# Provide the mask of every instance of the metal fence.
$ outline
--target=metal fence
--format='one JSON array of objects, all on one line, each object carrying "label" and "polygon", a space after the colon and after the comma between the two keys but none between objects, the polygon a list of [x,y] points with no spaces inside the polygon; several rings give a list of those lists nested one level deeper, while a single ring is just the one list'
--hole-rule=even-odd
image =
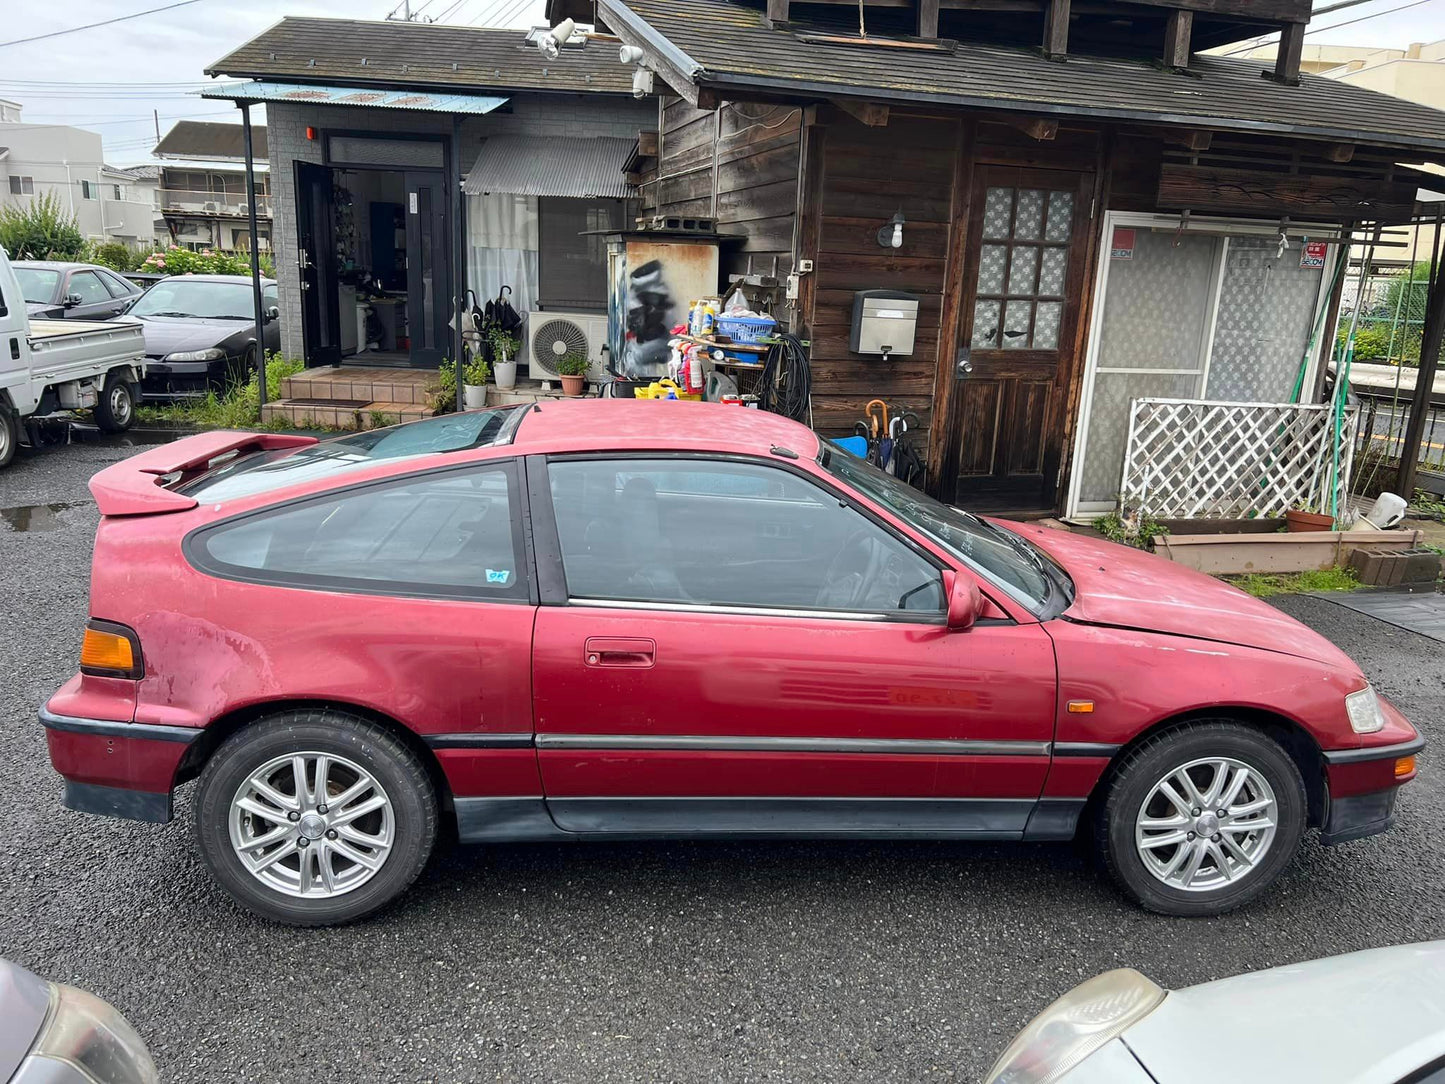
[{"label": "metal fence", "polygon": [[1342,357],[1345,338],[1348,334],[1358,297],[1360,301],[1360,313],[1356,331],[1354,360],[1362,362],[1388,363],[1393,360],[1416,364],[1419,359],[1429,285],[1425,265],[1417,265],[1413,277],[1408,269],[1372,274],[1361,283],[1357,273],[1351,271],[1345,278],[1335,344],[1336,357]]},{"label": "metal fence", "polygon": [[[1358,412],[1356,447],[1357,468],[1353,480],[1353,493],[1372,497],[1383,491],[1395,489],[1406,428],[1412,408],[1407,396],[1398,401],[1389,398],[1361,397]],[[1424,433],[1418,461],[1422,472],[1445,476],[1445,403],[1432,403],[1427,410]],[[1417,483],[1422,488],[1437,489],[1440,483],[1422,474]]]}]

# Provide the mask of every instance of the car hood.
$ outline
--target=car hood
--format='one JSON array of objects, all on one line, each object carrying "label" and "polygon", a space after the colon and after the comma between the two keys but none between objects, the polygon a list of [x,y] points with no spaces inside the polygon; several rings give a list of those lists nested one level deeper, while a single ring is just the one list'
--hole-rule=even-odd
[{"label": "car hood", "polygon": [[1062,616],[1079,622],[1170,634],[1279,652],[1316,661],[1350,673],[1359,671],[1356,663],[1326,639],[1265,602],[1219,580],[1127,546],[1035,525],[999,522],[1041,547],[1063,567],[1075,584],[1076,598]]},{"label": "car hood", "polygon": [[133,317],[143,326],[147,355],[162,356],[171,352],[199,350],[217,346],[237,333],[247,330],[253,326],[247,321],[194,318],[177,318],[138,316]]},{"label": "car hood", "polygon": [[[1396,1084],[1445,1054],[1445,941],[1366,951],[1252,973],[1170,993],[1155,1011],[1124,1033],[1123,1040],[1159,1084],[1182,1084],[1207,1078],[1212,1081],[1310,1081],[1325,1084]],[[1207,1037],[1207,1073],[1201,1070],[1201,1036]]]}]

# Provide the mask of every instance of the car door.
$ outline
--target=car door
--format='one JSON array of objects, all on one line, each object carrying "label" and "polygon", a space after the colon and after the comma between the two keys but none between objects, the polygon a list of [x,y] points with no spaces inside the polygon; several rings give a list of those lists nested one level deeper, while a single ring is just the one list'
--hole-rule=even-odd
[{"label": "car door", "polygon": [[88,270],[76,270],[71,273],[66,288],[66,298],[76,302],[65,310],[66,319],[103,320],[114,316],[122,306],[123,302],[116,300],[95,272]]},{"label": "car door", "polygon": [[132,301],[139,296],[140,291],[136,286],[120,276],[104,270],[95,271],[114,299],[115,305],[111,315],[118,315],[124,311]]},{"label": "car door", "polygon": [[529,459],[528,476],[543,595],[534,634],[533,665],[538,756],[549,811],[564,831],[693,835],[765,832],[1020,837],[1035,809],[1049,763],[1056,675],[1049,639],[1039,626],[991,618],[962,633],[947,630],[940,563],[809,473],[777,461],[655,455]]}]

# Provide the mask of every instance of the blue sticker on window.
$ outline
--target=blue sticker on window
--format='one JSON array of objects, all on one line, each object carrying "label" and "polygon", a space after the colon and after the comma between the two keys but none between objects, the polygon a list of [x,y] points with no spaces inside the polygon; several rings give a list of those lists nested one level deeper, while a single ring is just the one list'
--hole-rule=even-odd
[{"label": "blue sticker on window", "polygon": [[494,570],[490,568],[486,570],[487,584],[505,585],[509,582],[511,574],[510,570]]}]

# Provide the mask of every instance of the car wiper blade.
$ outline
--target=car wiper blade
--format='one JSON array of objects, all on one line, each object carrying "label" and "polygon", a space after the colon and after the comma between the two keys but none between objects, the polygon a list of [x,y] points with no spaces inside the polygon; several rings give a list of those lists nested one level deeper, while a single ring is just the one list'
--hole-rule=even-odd
[{"label": "car wiper blade", "polygon": [[197,318],[195,314],[191,313],[176,311],[162,311],[151,313],[139,313],[134,315],[141,316],[154,316],[176,318]]}]

